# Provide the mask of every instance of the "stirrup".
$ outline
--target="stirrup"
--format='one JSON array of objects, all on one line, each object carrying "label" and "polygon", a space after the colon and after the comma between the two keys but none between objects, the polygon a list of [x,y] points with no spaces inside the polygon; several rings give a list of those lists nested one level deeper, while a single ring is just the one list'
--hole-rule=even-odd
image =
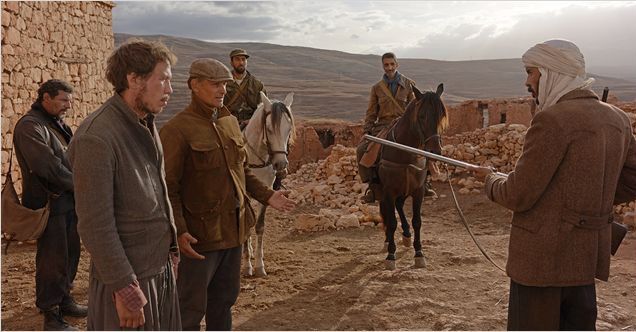
[{"label": "stirrup", "polygon": [[365,203],[370,204],[375,202],[375,196],[374,192],[371,188],[370,185],[366,190],[364,196],[362,197],[362,201]]}]

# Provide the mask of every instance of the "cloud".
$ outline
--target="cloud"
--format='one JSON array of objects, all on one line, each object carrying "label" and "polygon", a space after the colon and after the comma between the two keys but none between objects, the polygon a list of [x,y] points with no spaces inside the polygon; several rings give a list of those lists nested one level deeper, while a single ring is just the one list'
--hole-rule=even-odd
[{"label": "cloud", "polygon": [[332,0],[319,2],[291,1],[242,2],[238,1],[216,2],[118,2],[113,12],[114,31],[136,34],[163,34],[188,37],[212,41],[251,41],[339,50],[352,53],[381,54],[389,50],[394,51],[401,57],[409,57],[454,60],[517,58],[528,48],[536,43],[555,37],[570,39],[579,45],[589,63],[600,64],[606,63],[632,65],[636,54],[636,44],[632,41],[636,31],[636,2],[506,2],[502,1],[484,2],[446,2],[356,1]]}]

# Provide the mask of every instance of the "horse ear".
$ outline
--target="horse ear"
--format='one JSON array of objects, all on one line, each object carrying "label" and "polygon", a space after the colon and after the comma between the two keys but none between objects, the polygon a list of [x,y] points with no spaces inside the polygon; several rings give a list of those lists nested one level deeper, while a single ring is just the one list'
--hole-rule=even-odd
[{"label": "horse ear", "polygon": [[412,87],[415,95],[416,97],[416,99],[420,99],[423,96],[420,90],[414,85]]},{"label": "horse ear", "polygon": [[261,91],[260,92],[261,100],[264,106],[264,108],[268,110],[271,109],[272,104],[269,98]]},{"label": "horse ear", "polygon": [[293,101],[294,92],[290,92],[285,98],[284,102],[283,102],[287,108],[290,108]]},{"label": "horse ear", "polygon": [[440,83],[437,88],[436,93],[440,98],[443,93],[444,89],[444,87],[443,83]]}]

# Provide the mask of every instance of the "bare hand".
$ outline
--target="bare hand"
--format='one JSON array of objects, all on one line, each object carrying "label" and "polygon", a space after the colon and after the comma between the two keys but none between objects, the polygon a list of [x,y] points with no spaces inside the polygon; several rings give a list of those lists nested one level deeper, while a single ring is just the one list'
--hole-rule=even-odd
[{"label": "bare hand", "polygon": [[487,175],[491,174],[495,172],[494,168],[490,167],[485,167],[475,166],[477,167],[472,167],[468,168],[468,170],[474,173],[475,178],[482,182],[484,182]]},{"label": "bare hand", "polygon": [[132,311],[128,310],[120,296],[115,292],[115,302],[116,310],[118,315],[121,328],[137,328],[145,324],[145,318],[144,314],[143,307],[136,311]]},{"label": "bare hand", "polygon": [[296,203],[286,197],[291,191],[287,191],[279,190],[280,191],[275,191],[273,195],[268,199],[267,203],[272,207],[280,211],[290,211],[294,208]]},{"label": "bare hand", "polygon": [[439,168],[438,168],[436,163],[434,162],[428,162],[428,169],[432,177],[433,176],[439,176],[440,173]]},{"label": "bare hand", "polygon": [[170,256],[172,269],[173,274],[175,278],[175,281],[178,277],[178,266],[180,261],[180,257],[178,253],[174,252],[170,252]]},{"label": "bare hand", "polygon": [[195,244],[199,241],[187,232],[181,234],[178,238],[178,242],[180,251],[185,255],[191,258],[203,260],[205,257],[201,255],[192,248],[191,244]]}]

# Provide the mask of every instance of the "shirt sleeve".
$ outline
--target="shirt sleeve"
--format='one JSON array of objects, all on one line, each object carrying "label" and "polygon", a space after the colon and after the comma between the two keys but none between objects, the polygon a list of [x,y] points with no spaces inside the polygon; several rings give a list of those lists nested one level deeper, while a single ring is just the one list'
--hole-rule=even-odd
[{"label": "shirt sleeve", "polygon": [[144,307],[148,303],[147,299],[140,288],[137,280],[127,286],[116,291],[115,292],[121,299],[126,308],[131,311],[137,311]]},{"label": "shirt sleeve", "polygon": [[374,124],[377,118],[379,105],[377,93],[376,95],[375,90],[375,86],[371,88],[368,106],[365,117],[364,122],[364,131],[368,133],[372,130]]}]

